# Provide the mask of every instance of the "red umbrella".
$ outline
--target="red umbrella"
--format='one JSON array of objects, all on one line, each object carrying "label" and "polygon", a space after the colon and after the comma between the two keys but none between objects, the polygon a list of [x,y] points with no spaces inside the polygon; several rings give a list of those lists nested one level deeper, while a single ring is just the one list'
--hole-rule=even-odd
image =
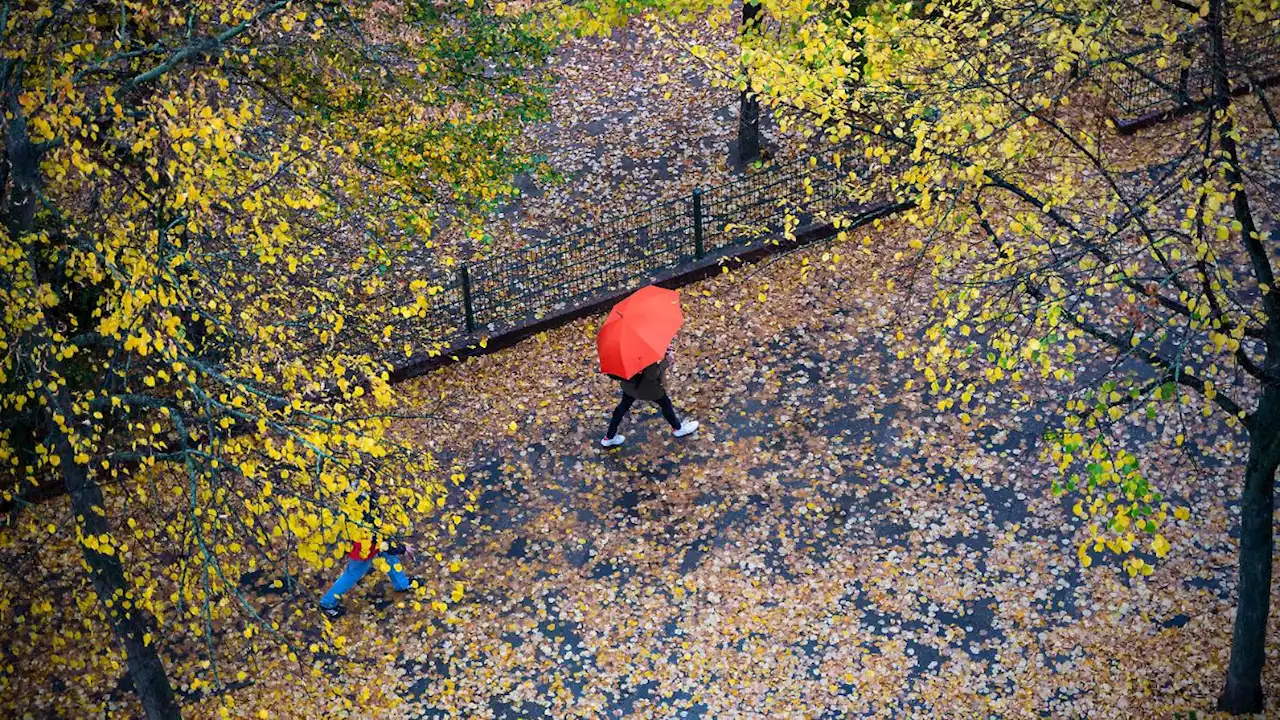
[{"label": "red umbrella", "polygon": [[662,359],[676,333],[683,324],[678,292],[648,285],[637,291],[620,302],[613,308],[600,330],[597,341],[601,372],[623,378],[630,378],[648,366]]}]

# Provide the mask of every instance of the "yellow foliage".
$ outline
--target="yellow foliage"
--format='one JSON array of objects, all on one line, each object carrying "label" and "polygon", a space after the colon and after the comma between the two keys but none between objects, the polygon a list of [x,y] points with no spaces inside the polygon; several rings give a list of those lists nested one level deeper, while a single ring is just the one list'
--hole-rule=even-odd
[{"label": "yellow foliage", "polygon": [[[139,623],[155,625],[143,645],[204,647],[229,624],[243,646],[294,657],[304,649],[240,594],[251,573],[264,573],[263,586],[283,587],[333,566],[353,541],[413,536],[447,501],[432,455],[392,437],[388,347],[400,353],[403,310],[384,300],[400,280],[413,283],[422,307],[437,300],[438,285],[404,270],[402,260],[448,212],[471,218],[504,200],[514,174],[531,163],[508,142],[543,111],[544,61],[551,45],[527,13],[451,6],[430,17],[406,5],[359,0],[337,6],[239,0],[176,3],[142,0],[104,13],[96,3],[28,2],[5,11],[7,135],[8,194],[0,229],[0,465],[5,485],[87,486],[64,504],[33,508],[1,536],[5,548],[31,542],[77,550],[87,564],[122,563],[113,597],[67,600],[66,626],[42,626],[50,635],[81,627],[109,628],[104,604],[141,609]],[[495,75],[478,80],[457,59],[502,57]],[[182,678],[193,692],[214,684],[213,663]],[[38,430],[35,452],[10,420]],[[36,709],[37,714],[80,716],[82,707]],[[0,585],[0,605],[12,602],[15,585]]]}]

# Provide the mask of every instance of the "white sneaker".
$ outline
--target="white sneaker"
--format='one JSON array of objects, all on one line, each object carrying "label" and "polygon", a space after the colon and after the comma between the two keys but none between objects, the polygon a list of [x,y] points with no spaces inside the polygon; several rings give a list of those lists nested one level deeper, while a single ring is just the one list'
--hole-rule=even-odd
[{"label": "white sneaker", "polygon": [[673,434],[676,437],[684,437],[691,434],[697,430],[699,426],[698,421],[688,420],[684,420],[680,428],[674,431]]},{"label": "white sneaker", "polygon": [[621,445],[625,440],[625,436],[621,434],[617,434],[612,438],[603,438],[601,441],[601,445],[605,447],[612,447]]}]

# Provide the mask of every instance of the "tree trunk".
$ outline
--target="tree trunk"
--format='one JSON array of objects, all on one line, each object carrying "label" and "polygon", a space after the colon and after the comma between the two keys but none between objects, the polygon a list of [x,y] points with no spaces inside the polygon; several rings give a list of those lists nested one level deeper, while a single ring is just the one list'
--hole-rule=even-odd
[{"label": "tree trunk", "polygon": [[[740,107],[738,119],[738,161],[744,165],[753,161],[759,157],[760,151],[759,124],[759,102],[751,92],[750,85],[740,93]],[[742,14],[742,32],[744,36],[758,27],[761,7],[758,3],[744,0]]]},{"label": "tree trunk", "polygon": [[[1263,404],[1270,405],[1270,426],[1258,429],[1252,436],[1242,496],[1237,608],[1233,631],[1232,648],[1225,687],[1218,701],[1218,710],[1237,714],[1261,712],[1263,708],[1261,677],[1264,663],[1271,588],[1273,545],[1274,478],[1277,466],[1275,414],[1280,407],[1280,390],[1271,387],[1265,390]],[[1260,404],[1258,420],[1263,419]]]},{"label": "tree trunk", "polygon": [[[1262,673],[1264,663],[1270,601],[1274,532],[1273,523],[1275,474],[1280,458],[1280,384],[1265,378],[1258,406],[1248,422],[1250,448],[1242,496],[1237,610],[1234,625],[1231,655],[1224,689],[1218,700],[1218,709],[1236,714],[1260,712],[1263,708]],[[1240,234],[1256,280],[1263,289],[1276,283],[1263,235],[1256,228],[1242,176],[1233,120],[1230,113],[1230,86],[1226,46],[1224,0],[1210,0],[1206,27],[1213,84],[1213,108],[1222,112],[1218,131],[1220,147],[1229,164],[1225,174],[1232,196],[1233,211],[1242,228]],[[1263,368],[1267,378],[1280,377],[1280,306],[1274,293],[1264,289],[1261,302],[1267,317],[1265,337],[1266,353]]]},{"label": "tree trunk", "polygon": [[[154,618],[137,606],[118,555],[102,553],[80,545],[95,590],[115,634],[125,649],[130,678],[148,719],[161,720],[181,719],[181,712],[156,647]],[[18,241],[35,230],[41,158],[49,143],[34,143],[29,135],[23,109],[18,101],[23,79],[23,62],[4,62],[3,67],[3,103],[8,112],[4,151],[8,174],[0,215],[11,240]],[[56,356],[41,358],[51,376],[64,381],[45,397],[44,418],[48,434],[46,440],[52,443],[82,536],[101,536],[110,532],[110,525],[105,514],[101,489],[89,474],[87,466],[76,461],[77,452],[63,424],[72,422],[71,401],[65,385],[67,374]],[[33,279],[40,283],[39,257],[28,247],[28,258]],[[39,333],[47,346],[51,334],[42,322]]]},{"label": "tree trunk", "polygon": [[[116,636],[124,647],[131,681],[148,718],[152,720],[168,720],[181,717],[181,711],[156,648],[153,617],[137,606],[118,555],[108,555],[81,545],[82,555],[89,567],[92,583]],[[50,436],[59,457],[64,479],[80,529],[84,536],[99,536],[110,533],[110,525],[103,511],[103,497],[101,489],[89,475],[86,467],[75,461],[75,452],[63,430],[50,418]],[[130,600],[128,609],[123,606],[126,599]]]},{"label": "tree trunk", "polygon": [[[137,607],[118,555],[101,553],[82,544],[81,548],[95,590],[117,638],[124,647],[131,679],[147,717],[153,720],[168,720],[182,716],[155,645],[154,620],[147,612]],[[102,490],[89,474],[87,466],[78,462],[67,429],[57,421],[69,422],[74,417],[68,392],[63,384],[49,395],[45,409],[48,440],[52,442],[80,531],[84,537],[110,534],[110,525],[104,513]],[[5,218],[14,239],[31,232],[34,217],[36,172],[30,165],[38,162],[39,152],[33,149],[25,133],[25,121],[10,121],[8,147],[12,181]],[[53,376],[65,379],[67,373],[56,358],[46,357],[44,361]],[[33,278],[39,278],[37,259],[31,257]]]}]

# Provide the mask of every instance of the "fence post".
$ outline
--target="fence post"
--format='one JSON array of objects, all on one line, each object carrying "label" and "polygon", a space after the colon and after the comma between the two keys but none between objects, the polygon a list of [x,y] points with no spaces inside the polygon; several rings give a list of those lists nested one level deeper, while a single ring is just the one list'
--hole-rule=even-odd
[{"label": "fence post", "polygon": [[704,256],[703,223],[702,189],[695,187],[692,198],[694,231],[695,259],[700,260]]},{"label": "fence post", "polygon": [[472,299],[472,291],[470,274],[468,266],[464,264],[461,268],[461,274],[463,298],[465,317],[465,326],[468,333],[474,332],[475,328],[475,322]]}]

